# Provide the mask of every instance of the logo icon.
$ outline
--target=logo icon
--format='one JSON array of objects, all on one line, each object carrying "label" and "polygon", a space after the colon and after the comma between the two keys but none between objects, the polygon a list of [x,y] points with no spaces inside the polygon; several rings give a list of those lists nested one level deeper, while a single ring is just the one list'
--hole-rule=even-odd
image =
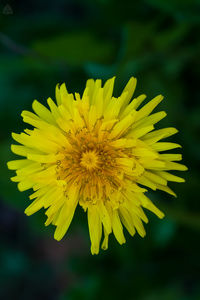
[{"label": "logo icon", "polygon": [[6,4],[3,9],[3,14],[6,15],[12,15],[13,14],[13,10],[11,6],[8,4]]}]

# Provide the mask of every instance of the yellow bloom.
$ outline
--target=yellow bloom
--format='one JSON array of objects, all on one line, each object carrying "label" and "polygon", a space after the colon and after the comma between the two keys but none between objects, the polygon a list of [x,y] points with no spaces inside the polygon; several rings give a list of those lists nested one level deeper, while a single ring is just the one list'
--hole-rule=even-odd
[{"label": "yellow bloom", "polygon": [[143,186],[154,190],[159,189],[171,194],[176,195],[167,185],[167,181],[184,182],[184,179],[168,173],[169,170],[187,170],[185,166],[174,161],[182,160],[180,154],[164,154],[160,152],[180,147],[179,144],[159,141],[178,132],[175,128],[169,128],[154,130],[154,124],[166,116],[164,110],[150,115],[153,110],[163,99],[162,95],[157,96],[140,109],[137,109],[147,96],[141,95],[135,98],[130,102],[136,86],[136,79],[132,77],[127,84],[120,97],[116,98],[112,96],[115,78],[108,79],[102,88],[101,80],[88,80],[82,97],[76,92],[75,97],[67,91],[65,84],[56,87],[56,96],[57,106],[50,97],[47,101],[50,110],[35,100],[33,104],[34,113],[27,111],[22,112],[23,121],[32,125],[34,129],[26,129],[20,134],[12,134],[13,138],[22,145],[12,145],[11,149],[15,154],[23,156],[23,159],[8,162],[8,168],[16,171],[16,177],[11,177],[12,181],[18,182],[18,189],[22,191],[32,188],[34,193],[29,196],[32,202],[25,211],[28,216],[42,208],[46,209],[47,220],[45,225],[54,224],[56,228],[54,236],[56,240],[61,240],[65,234],[72,220],[76,208],[79,203],[87,213],[92,254],[98,254],[103,228],[104,234],[102,248],[107,250],[109,233],[113,232],[119,244],[125,243],[122,223],[132,236],[137,232],[144,238],[145,232],[142,221],[147,224],[148,220],[143,210],[144,207],[156,214],[160,219],[165,215],[157,208],[145,194],[146,190]]}]

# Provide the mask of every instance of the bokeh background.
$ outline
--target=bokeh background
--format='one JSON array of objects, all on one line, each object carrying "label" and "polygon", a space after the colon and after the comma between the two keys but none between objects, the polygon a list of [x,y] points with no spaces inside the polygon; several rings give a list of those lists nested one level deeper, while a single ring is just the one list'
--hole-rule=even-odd
[{"label": "bokeh background", "polygon": [[[96,299],[180,300],[200,299],[200,266],[199,261],[200,247],[199,240],[200,222],[199,199],[200,173],[200,89],[199,84],[200,50],[200,0],[154,0],[132,1],[102,0],[13,1],[0,0],[0,171],[0,299],[15,299],[26,300],[45,299],[49,300]],[[147,212],[149,223],[146,227],[147,236],[143,239],[138,236],[132,238],[126,233],[127,244],[121,246],[111,237],[108,250],[96,256],[91,255],[86,216],[79,207],[66,237],[60,242],[53,241],[53,226],[47,228],[43,225],[45,221],[44,210],[30,217],[26,217],[23,212],[29,203],[28,192],[20,193],[17,188],[9,179],[14,173],[7,170],[6,161],[17,158],[10,151],[11,131],[20,132],[24,127],[19,113],[25,109],[30,110],[32,101],[36,99],[45,104],[48,97],[54,98],[56,84],[66,82],[68,89],[72,92],[82,92],[87,78],[106,78],[117,75],[115,95],[118,95],[131,75],[139,79],[136,94],[143,93],[147,94],[149,99],[160,93],[166,97],[158,109],[167,111],[168,115],[157,127],[174,126],[180,131],[172,140],[182,145],[183,160],[190,170],[181,175],[187,180],[185,184],[170,184],[179,197],[175,198],[162,192],[148,193],[151,198],[166,214],[165,219],[159,220],[152,214]]]}]

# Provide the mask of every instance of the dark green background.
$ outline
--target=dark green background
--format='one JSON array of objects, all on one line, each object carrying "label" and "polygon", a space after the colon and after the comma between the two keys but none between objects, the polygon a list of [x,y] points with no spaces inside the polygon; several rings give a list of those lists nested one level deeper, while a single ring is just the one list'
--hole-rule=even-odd
[{"label": "dark green background", "polygon": [[[35,1],[0,1],[0,174],[0,299],[18,299],[22,300],[43,299],[122,299],[158,300],[200,299],[199,275],[200,271],[199,259],[200,247],[199,242],[200,220],[199,204],[200,132],[200,86],[199,82],[200,52],[200,0],[167,0],[119,1],[110,0],[62,1]],[[152,214],[147,212],[149,223],[146,227],[147,236],[143,239],[138,236],[132,238],[126,233],[127,243],[121,247],[111,236],[108,250],[96,256],[91,255],[86,216],[79,207],[67,236],[59,243],[53,240],[53,227],[44,227],[44,210],[30,217],[26,217],[23,212],[29,203],[28,192],[20,193],[15,184],[8,179],[15,174],[7,170],[6,161],[16,158],[10,151],[11,131],[19,132],[27,126],[22,123],[20,114],[23,109],[31,109],[32,100],[36,99],[45,104],[48,97],[54,98],[55,84],[65,82],[70,92],[82,92],[87,78],[100,78],[105,79],[117,74],[115,96],[119,94],[129,77],[133,75],[139,80],[136,95],[143,93],[148,94],[148,99],[160,93],[166,97],[158,109],[167,111],[168,115],[157,127],[174,126],[180,131],[172,140],[181,144],[185,164],[189,167],[189,171],[182,174],[187,182],[183,184],[170,184],[176,192],[178,199],[160,192],[149,193],[150,198],[166,213],[165,220],[159,220]]]}]

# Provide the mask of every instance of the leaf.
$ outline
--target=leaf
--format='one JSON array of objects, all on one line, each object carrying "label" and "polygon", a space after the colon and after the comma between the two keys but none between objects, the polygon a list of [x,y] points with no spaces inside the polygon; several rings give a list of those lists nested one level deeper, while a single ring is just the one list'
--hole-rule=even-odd
[{"label": "leaf", "polygon": [[165,50],[165,51],[169,49],[171,50],[172,48],[173,47],[180,43],[185,37],[189,31],[190,30],[190,26],[188,26],[188,24],[181,23],[173,28],[171,28],[165,31],[162,31],[159,35],[159,33],[154,37],[155,45],[156,49],[161,50]]},{"label": "leaf", "polygon": [[109,41],[101,40],[95,36],[88,32],[74,32],[63,35],[54,37],[50,39],[43,40],[39,40],[33,44],[33,49],[37,51],[41,55],[54,59],[65,60],[68,64],[76,66],[83,64],[87,62],[96,62],[101,63],[109,61],[113,55],[114,48],[113,44]]},{"label": "leaf", "polygon": [[124,28],[124,36],[125,34],[124,41],[124,50],[121,51],[124,52],[125,59],[133,59],[133,57],[141,56],[143,52],[147,52],[147,46],[149,47],[150,42],[151,43],[152,39],[155,35],[155,30],[156,22],[152,21],[147,23],[131,22],[127,23],[125,27]]}]

